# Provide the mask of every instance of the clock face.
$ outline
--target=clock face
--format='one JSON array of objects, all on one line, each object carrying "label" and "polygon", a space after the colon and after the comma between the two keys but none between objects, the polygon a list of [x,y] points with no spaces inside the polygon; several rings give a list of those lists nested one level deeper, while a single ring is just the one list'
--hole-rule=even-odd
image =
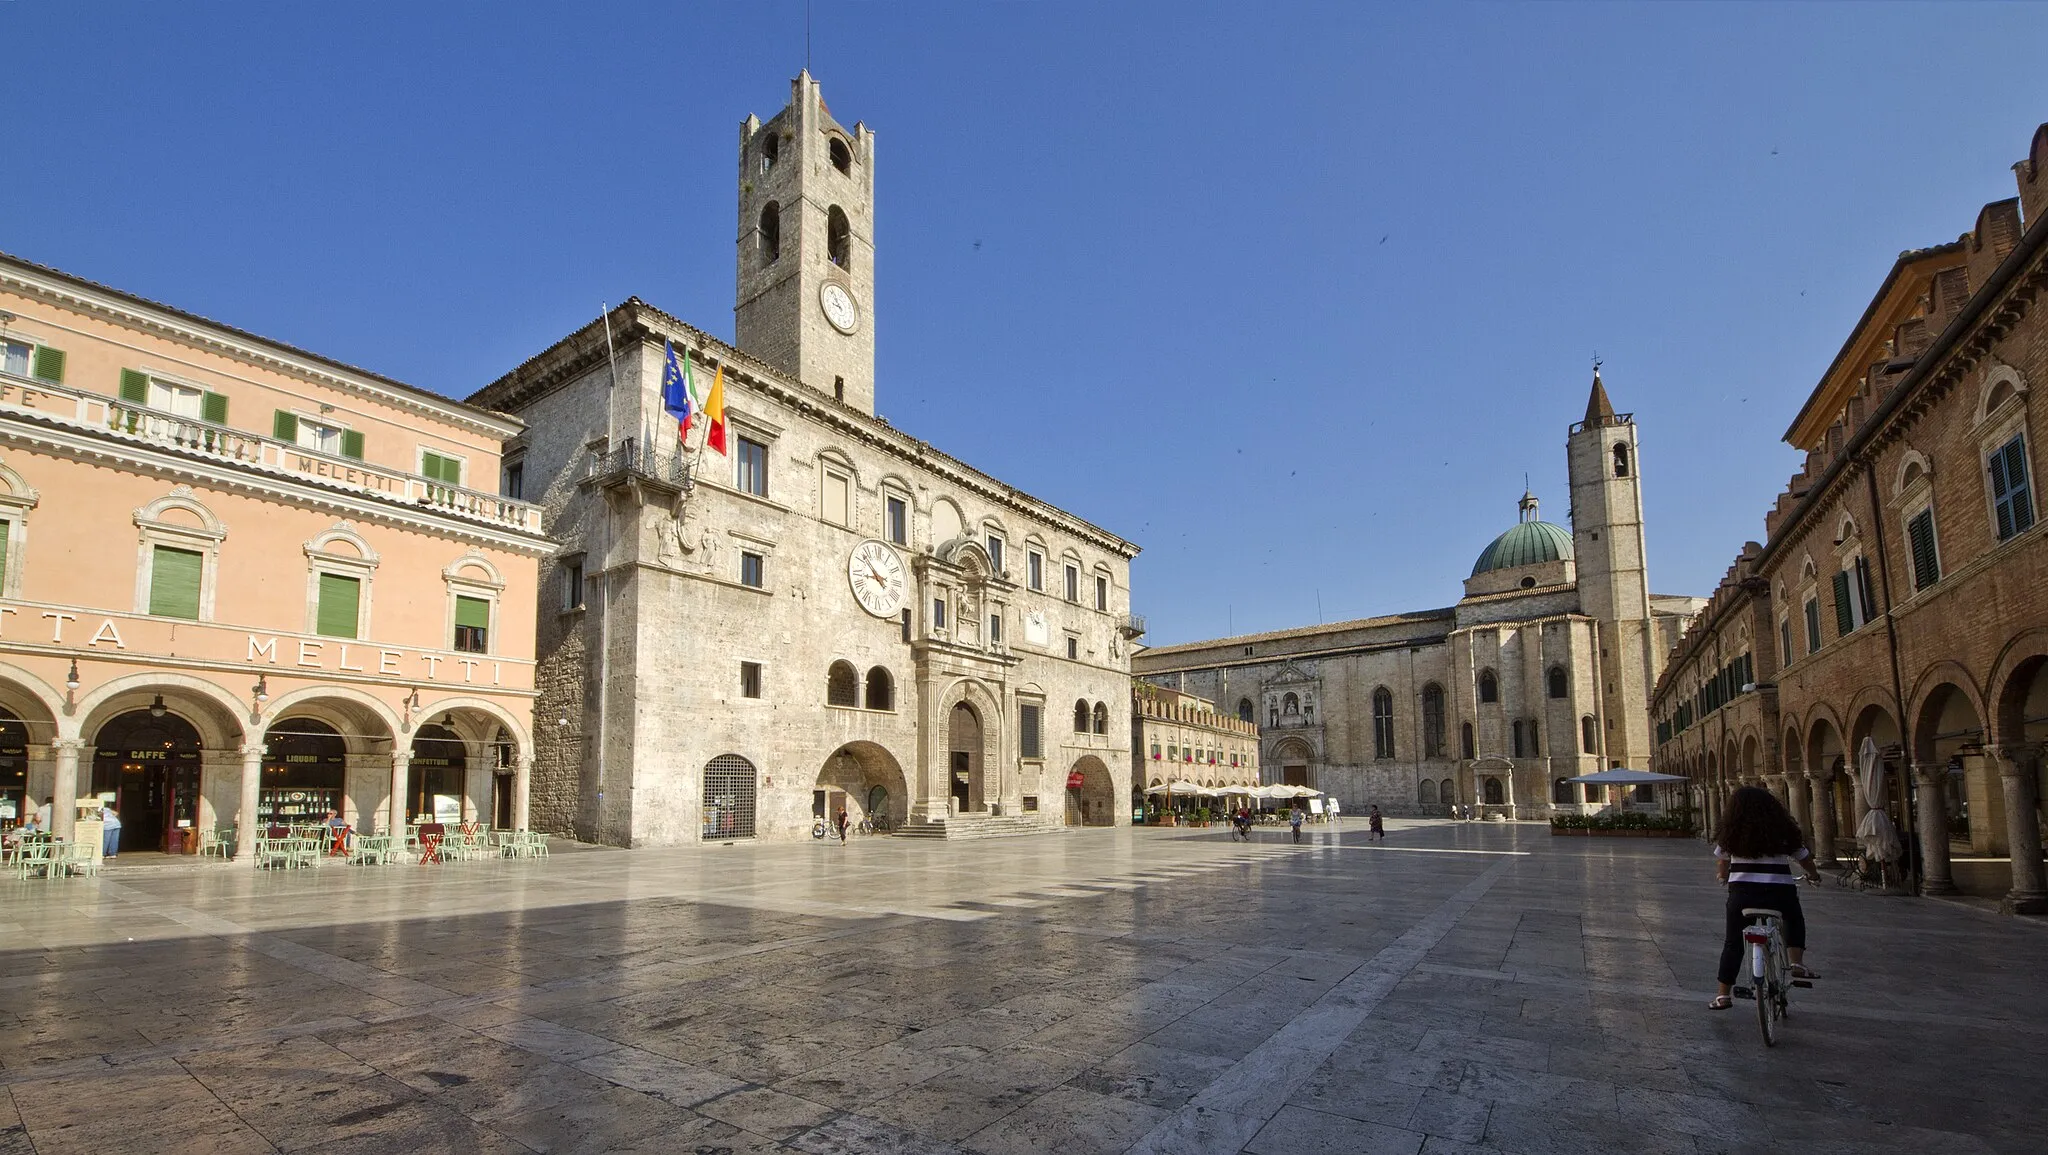
[{"label": "clock face", "polygon": [[863,609],[877,617],[895,618],[904,603],[907,592],[905,568],[898,554],[885,543],[871,539],[860,543],[853,550],[848,563],[848,576],[852,592]]},{"label": "clock face", "polygon": [[827,282],[820,290],[821,307],[829,322],[842,333],[851,334],[857,329],[860,321],[859,309],[849,291],[836,282]]}]

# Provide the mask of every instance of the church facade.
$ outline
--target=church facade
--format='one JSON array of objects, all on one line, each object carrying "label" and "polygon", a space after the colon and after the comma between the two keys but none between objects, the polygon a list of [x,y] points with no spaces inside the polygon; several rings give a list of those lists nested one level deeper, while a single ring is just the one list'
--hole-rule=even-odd
[{"label": "church facade", "polygon": [[[619,846],[805,838],[839,816],[904,833],[954,838],[1117,821],[1130,788],[1129,644],[1143,629],[1129,611],[1130,542],[989,476],[892,426],[874,412],[873,132],[834,120],[807,72],[793,81],[790,105],[765,123],[749,116],[740,132],[735,345],[729,345],[635,298],[568,336],[472,397],[473,404],[522,416],[529,429],[507,449],[505,488],[540,504],[560,550],[542,564],[533,825]],[[696,381],[699,410],[686,437],[664,407],[663,378],[670,348]],[[723,450],[709,443],[711,395],[723,394]]]},{"label": "church facade", "polygon": [[1307,785],[1336,796],[1348,811],[1376,804],[1389,813],[1444,814],[1470,806],[1474,814],[1511,819],[1598,807],[1610,800],[1566,779],[1605,768],[1645,766],[1650,750],[1647,702],[1663,658],[1700,600],[1651,595],[1647,577],[1636,423],[1630,414],[1615,414],[1596,371],[1584,421],[1572,426],[1567,439],[1571,529],[1542,520],[1533,494],[1522,496],[1519,522],[1485,547],[1453,607],[1142,650],[1131,659],[1134,676],[1210,700],[1260,726],[1261,781]]}]

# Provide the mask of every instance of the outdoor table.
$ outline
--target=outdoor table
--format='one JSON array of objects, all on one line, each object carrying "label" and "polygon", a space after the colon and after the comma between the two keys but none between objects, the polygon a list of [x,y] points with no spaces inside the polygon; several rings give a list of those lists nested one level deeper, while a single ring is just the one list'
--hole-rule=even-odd
[{"label": "outdoor table", "polygon": [[422,824],[418,829],[418,846],[421,852],[420,864],[446,861],[441,852],[441,846],[446,836],[446,827],[441,824]]},{"label": "outdoor table", "polygon": [[353,834],[353,827],[344,824],[339,826],[329,826],[323,828],[331,841],[328,853],[335,856],[346,856],[349,852],[349,843]]}]

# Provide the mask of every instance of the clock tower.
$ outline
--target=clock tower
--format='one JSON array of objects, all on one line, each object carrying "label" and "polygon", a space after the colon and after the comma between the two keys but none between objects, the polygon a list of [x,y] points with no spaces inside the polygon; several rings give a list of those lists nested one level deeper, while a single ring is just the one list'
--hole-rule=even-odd
[{"label": "clock tower", "polygon": [[861,123],[848,130],[832,117],[813,78],[805,70],[792,83],[790,104],[765,123],[750,115],[741,126],[735,327],[736,347],[797,378],[804,385],[871,415],[874,411],[873,206],[874,134]]}]

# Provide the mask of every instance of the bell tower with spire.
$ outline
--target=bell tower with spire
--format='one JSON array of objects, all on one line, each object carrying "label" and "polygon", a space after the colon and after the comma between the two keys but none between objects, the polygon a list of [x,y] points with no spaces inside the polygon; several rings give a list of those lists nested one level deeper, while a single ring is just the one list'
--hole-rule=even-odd
[{"label": "bell tower with spire", "polygon": [[807,69],[792,81],[790,104],[765,123],[750,115],[741,126],[739,150],[739,206],[734,344],[811,388],[871,415],[874,411],[874,295],[873,192],[874,134],[861,123],[845,129],[832,116]]},{"label": "bell tower with spire", "polygon": [[1651,748],[1647,704],[1662,655],[1656,654],[1649,599],[1636,425],[1631,414],[1614,412],[1596,363],[1584,421],[1571,427],[1567,444],[1572,528],[1580,611],[1598,622],[1602,750],[1603,765],[1646,769]]}]

